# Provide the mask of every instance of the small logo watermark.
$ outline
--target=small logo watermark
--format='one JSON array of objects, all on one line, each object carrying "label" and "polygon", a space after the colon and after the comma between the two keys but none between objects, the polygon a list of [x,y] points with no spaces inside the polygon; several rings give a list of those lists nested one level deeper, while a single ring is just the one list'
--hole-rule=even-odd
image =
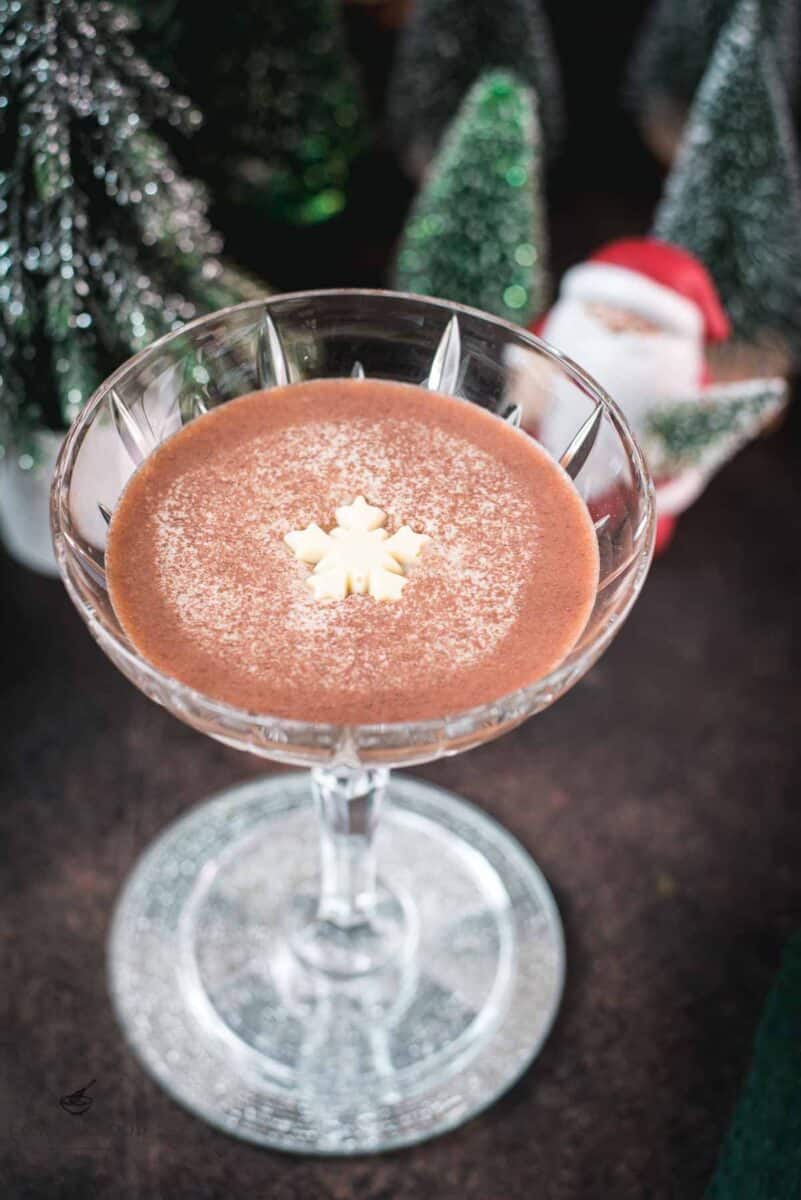
[{"label": "small logo watermark", "polygon": [[70,1115],[84,1115],[91,1107],[94,1099],[86,1094],[91,1087],[95,1084],[96,1080],[94,1079],[83,1087],[78,1089],[72,1093],[64,1095],[59,1098],[59,1104],[62,1109]]}]

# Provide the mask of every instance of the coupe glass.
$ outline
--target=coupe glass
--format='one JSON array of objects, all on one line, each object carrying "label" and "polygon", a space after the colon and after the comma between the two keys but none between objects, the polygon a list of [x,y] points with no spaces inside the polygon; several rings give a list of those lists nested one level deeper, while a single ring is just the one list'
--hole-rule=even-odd
[{"label": "coupe glass", "polygon": [[[486,1106],[518,1078],[544,1043],[559,1003],[565,969],[561,926],[551,892],[528,852],[489,816],[453,794],[387,770],[465,751],[511,729],[550,704],[582,676],[610,642],[640,590],[649,565],[655,528],[652,489],[640,452],[616,405],[578,367],[522,329],[459,305],[385,292],[342,290],[302,293],[249,302],[194,321],[128,361],[99,389],[70,430],[56,468],[51,518],[59,567],[70,596],[102,649],[137,686],[188,724],[226,744],[278,762],[311,767],[311,773],[279,773],[209,799],[169,827],[141,858],[119,899],[109,939],[110,990],[125,1035],[147,1070],[181,1103],[220,1129],[257,1143],[299,1152],[353,1154],[403,1146],[451,1129]],[[244,393],[306,379],[349,376],[393,379],[460,396],[543,438],[584,494],[597,532],[601,574],[592,615],[574,648],[550,675],[482,706],[425,721],[357,726],[318,724],[237,709],[187,687],[146,662],[123,633],[109,601],[103,561],[108,522],[127,479],[160,442],[205,411]],[[547,428],[563,427],[566,412],[576,433],[569,446],[548,444]],[[448,463],[432,461],[431,471],[447,479]]]}]

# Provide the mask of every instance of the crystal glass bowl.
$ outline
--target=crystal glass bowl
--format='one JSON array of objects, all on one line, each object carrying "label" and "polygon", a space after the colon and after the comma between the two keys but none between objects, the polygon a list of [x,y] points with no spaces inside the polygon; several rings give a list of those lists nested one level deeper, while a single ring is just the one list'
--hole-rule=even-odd
[{"label": "crystal glass bowl", "polygon": [[[65,440],[52,487],[52,521],[58,565],[70,596],[105,654],[148,696],[203,733],[254,755],[312,768],[311,776],[284,774],[228,792],[192,811],[164,833],[143,858],[120,898],[110,938],[110,988],[126,1035],[147,1068],[183,1103],[223,1129],[264,1145],[322,1153],[357,1153],[407,1144],[450,1128],[489,1103],[526,1068],[547,1034],[562,992],[563,952],[560,921],[546,884],[525,851],[494,822],[464,801],[409,779],[388,779],[388,769],[464,751],[506,731],[552,703],[585,673],[615,635],[640,590],[650,562],[654,532],[653,492],[640,452],[618,408],[581,369],[526,331],[463,306],[386,292],[339,290],[301,293],[248,302],[190,323],[126,362],[92,397]],[[311,723],[236,709],[186,686],[148,664],[124,635],[109,600],[104,565],[107,526],[127,479],[163,440],[208,410],[246,392],[309,379],[366,376],[419,384],[478,404],[538,438],[574,479],[592,515],[598,539],[600,578],[592,614],[574,648],[551,674],[493,702],[433,720],[356,726]],[[567,418],[575,433],[568,444],[550,445],[548,429],[563,429]]]}]

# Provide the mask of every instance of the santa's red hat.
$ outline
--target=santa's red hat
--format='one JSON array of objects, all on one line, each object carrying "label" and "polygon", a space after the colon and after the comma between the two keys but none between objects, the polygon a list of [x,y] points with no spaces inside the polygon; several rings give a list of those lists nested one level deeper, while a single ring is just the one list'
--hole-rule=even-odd
[{"label": "santa's red hat", "polygon": [[632,238],[614,241],[601,248],[586,262],[570,269],[564,277],[561,290],[562,295],[588,302],[618,307],[634,312],[661,327],[681,334],[702,337],[707,341],[724,341],[730,334],[730,325],[710,275],[703,265],[686,250],[652,238]]}]

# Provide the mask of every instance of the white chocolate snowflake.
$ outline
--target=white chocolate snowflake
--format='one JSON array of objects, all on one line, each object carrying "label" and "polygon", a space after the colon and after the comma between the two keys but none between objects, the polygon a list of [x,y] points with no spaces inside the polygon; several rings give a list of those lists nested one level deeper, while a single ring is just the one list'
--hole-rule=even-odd
[{"label": "white chocolate snowflake", "polygon": [[300,561],[313,565],[315,569],[308,581],[317,599],[341,599],[350,594],[368,594],[377,599],[398,599],[408,580],[404,577],[404,568],[417,559],[424,544],[431,539],[426,535],[416,533],[406,524],[390,537],[384,527],[388,515],[380,508],[369,505],[363,496],[358,496],[352,504],[335,509],[337,524],[328,534],[314,522],[305,529],[288,533],[284,540]]}]

